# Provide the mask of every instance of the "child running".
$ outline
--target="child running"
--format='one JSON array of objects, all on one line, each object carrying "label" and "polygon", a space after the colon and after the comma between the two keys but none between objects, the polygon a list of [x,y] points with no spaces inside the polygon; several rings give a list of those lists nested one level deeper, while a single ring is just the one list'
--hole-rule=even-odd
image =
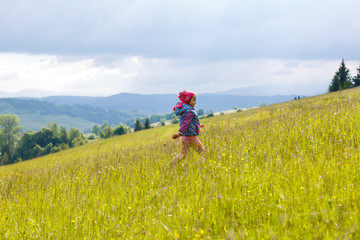
[{"label": "child running", "polygon": [[173,134],[172,137],[174,139],[181,137],[181,153],[172,159],[170,164],[173,165],[180,161],[188,155],[191,146],[200,154],[205,158],[205,150],[201,143],[197,137],[200,132],[200,128],[204,128],[204,125],[200,124],[198,116],[194,108],[196,101],[197,95],[191,91],[185,90],[180,92],[178,96],[180,100],[174,108],[175,113],[180,119],[180,128],[177,134]]}]

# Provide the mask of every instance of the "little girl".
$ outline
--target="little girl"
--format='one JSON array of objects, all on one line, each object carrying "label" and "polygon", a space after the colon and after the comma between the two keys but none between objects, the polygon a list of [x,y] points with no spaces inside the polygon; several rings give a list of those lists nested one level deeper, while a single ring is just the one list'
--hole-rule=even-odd
[{"label": "little girl", "polygon": [[205,150],[201,143],[197,137],[200,131],[200,128],[204,128],[204,125],[200,125],[199,119],[197,114],[194,109],[196,102],[196,94],[190,91],[185,90],[180,92],[178,96],[180,100],[174,108],[175,113],[180,119],[180,128],[177,134],[173,134],[172,137],[174,139],[181,137],[181,153],[171,160],[171,164],[174,164],[185,158],[189,152],[191,146],[200,154],[205,158]]}]

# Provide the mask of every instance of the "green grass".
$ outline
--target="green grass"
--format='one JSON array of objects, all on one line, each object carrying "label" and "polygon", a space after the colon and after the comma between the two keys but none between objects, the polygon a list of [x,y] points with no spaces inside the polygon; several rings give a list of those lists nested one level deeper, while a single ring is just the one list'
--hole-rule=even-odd
[{"label": "green grass", "polygon": [[239,239],[356,239],[360,237],[359,213],[360,203],[359,183],[360,135],[360,92],[357,88],[344,91],[202,120],[206,127],[199,137],[207,151],[207,159],[201,159],[194,151],[181,163],[172,168],[168,166],[169,161],[180,151],[179,141],[170,139],[171,134],[177,132],[178,126],[164,127],[128,134],[22,163],[0,168],[0,235],[6,239]]}]

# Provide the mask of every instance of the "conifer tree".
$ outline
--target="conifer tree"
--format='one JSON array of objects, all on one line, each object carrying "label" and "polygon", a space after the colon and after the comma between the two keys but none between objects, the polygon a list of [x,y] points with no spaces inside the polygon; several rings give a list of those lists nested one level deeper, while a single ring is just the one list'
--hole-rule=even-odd
[{"label": "conifer tree", "polygon": [[345,65],[344,59],[342,59],[342,61],[338,70],[335,74],[330,85],[329,86],[329,90],[330,92],[350,88],[353,86],[351,80],[350,71]]},{"label": "conifer tree", "polygon": [[338,90],[340,89],[340,82],[339,77],[335,74],[329,87],[329,92],[339,91]]},{"label": "conifer tree", "polygon": [[134,131],[139,131],[144,129],[144,126],[139,119],[136,119],[135,127]]},{"label": "conifer tree", "polygon": [[145,129],[150,129],[150,121],[148,117],[147,117],[145,121]]},{"label": "conifer tree", "polygon": [[360,86],[360,64],[358,69],[357,67],[357,71],[358,71],[356,76],[354,77],[353,78],[353,86],[356,87]]}]

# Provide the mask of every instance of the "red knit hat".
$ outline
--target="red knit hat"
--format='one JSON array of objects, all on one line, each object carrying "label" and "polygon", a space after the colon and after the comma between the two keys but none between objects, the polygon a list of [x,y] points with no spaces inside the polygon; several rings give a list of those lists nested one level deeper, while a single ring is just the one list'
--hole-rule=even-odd
[{"label": "red knit hat", "polygon": [[188,104],[190,100],[195,93],[187,90],[183,90],[185,91],[180,92],[178,96],[182,103]]}]

